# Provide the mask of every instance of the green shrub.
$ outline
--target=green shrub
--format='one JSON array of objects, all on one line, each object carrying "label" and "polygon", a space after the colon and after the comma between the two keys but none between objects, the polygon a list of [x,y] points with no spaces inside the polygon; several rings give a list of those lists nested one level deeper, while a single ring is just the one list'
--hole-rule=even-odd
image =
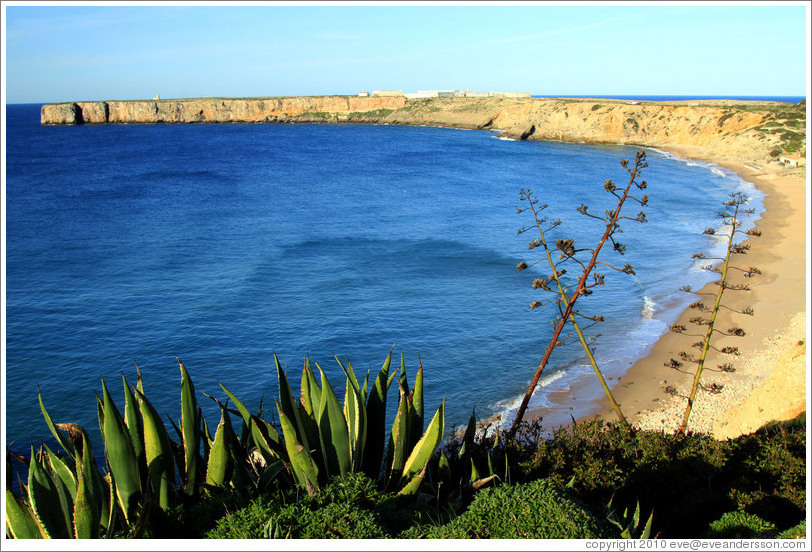
[{"label": "green shrub", "polygon": [[277,494],[273,496],[265,494],[252,501],[246,507],[226,515],[218,520],[215,527],[206,533],[206,538],[221,539],[250,539],[263,538],[265,527],[269,519],[281,508],[282,504]]},{"label": "green shrub", "polygon": [[778,534],[776,538],[783,539],[801,539],[806,538],[806,519],[797,525]]},{"label": "green shrub", "polygon": [[805,413],[794,420],[768,425],[753,434],[722,442],[703,434],[671,435],[655,432],[630,431],[619,425],[597,421],[580,423],[575,427],[555,432],[552,437],[525,449],[515,479],[526,481],[545,477],[562,485],[575,478],[574,493],[594,511],[599,511],[614,496],[618,504],[633,504],[639,500],[642,511],[654,511],[653,533],[665,538],[688,538],[702,534],[710,523],[730,511],[740,510],[757,515],[775,525],[779,531],[790,528],[805,517],[806,489],[806,448]]},{"label": "green shrub", "polygon": [[505,485],[480,491],[465,512],[447,524],[430,530],[426,537],[435,538],[467,539],[474,538],[534,538],[538,539],[561,538],[609,538],[618,536],[602,521],[598,519],[558,486],[547,480],[538,480],[530,483],[517,485]]},{"label": "green shrub", "polygon": [[718,520],[710,524],[708,531],[704,534],[705,538],[729,539],[754,538],[770,538],[775,535],[776,529],[772,523],[766,521],[755,515],[739,511],[726,513]]},{"label": "green shrub", "polygon": [[736,504],[735,509],[747,511],[773,523],[780,530],[788,529],[805,517],[806,501],[806,446],[805,413],[793,420],[781,423],[770,423],[754,433],[728,442],[730,457],[727,463],[727,472],[730,478],[729,495]]},{"label": "green shrub", "polygon": [[361,473],[351,473],[344,476],[333,478],[316,496],[309,496],[301,492],[277,493],[272,501],[267,495],[254,500],[248,507],[228,515],[219,520],[216,527],[207,533],[208,538],[230,539],[235,538],[287,538],[310,539],[349,538],[380,538],[396,536],[403,531],[430,520],[431,516],[410,497],[399,497],[394,494],[380,491],[373,480]]},{"label": "green shrub", "polygon": [[308,507],[312,504],[295,503],[284,508],[270,519],[266,529],[266,537],[275,538],[327,539],[338,538],[380,538],[385,535],[385,531],[378,522],[374,512],[353,503],[345,503],[336,502],[312,509]]}]

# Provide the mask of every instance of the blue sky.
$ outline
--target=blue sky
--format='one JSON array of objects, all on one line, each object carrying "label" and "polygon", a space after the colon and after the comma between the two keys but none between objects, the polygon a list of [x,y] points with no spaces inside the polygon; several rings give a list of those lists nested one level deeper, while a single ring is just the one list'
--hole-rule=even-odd
[{"label": "blue sky", "polygon": [[5,3],[6,102],[15,103],[150,98],[159,92],[162,98],[208,96],[252,96],[352,94],[362,90],[467,89],[477,91],[525,91],[537,95],[805,95],[807,79],[807,11],[803,2],[790,5],[663,5],[478,5],[242,6],[39,6]]}]

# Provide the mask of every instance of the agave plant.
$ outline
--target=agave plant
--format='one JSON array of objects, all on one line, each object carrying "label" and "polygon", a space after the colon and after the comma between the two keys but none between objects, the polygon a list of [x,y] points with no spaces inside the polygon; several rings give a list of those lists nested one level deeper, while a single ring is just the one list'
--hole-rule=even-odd
[{"label": "agave plant", "polygon": [[[427,464],[442,440],[444,425],[444,401],[423,433],[423,371],[420,365],[413,390],[409,390],[402,354],[399,382],[400,400],[387,447],[385,441],[386,396],[395,374],[390,375],[391,350],[370,389],[368,372],[361,386],[350,363],[337,360],[347,379],[342,405],[319,364],[320,384],[306,357],[302,374],[300,399],[295,399],[284,370],[274,354],[280,391],[276,404],[282,434],[259,414],[254,415],[221,383],[228,398],[223,404],[212,396],[220,409],[220,421],[212,437],[197,401],[194,385],[185,366],[178,360],[181,376],[181,418],[177,424],[169,419],[178,436],[178,442],[172,441],[160,416],[145,395],[140,370],[134,387],[123,376],[124,408],[120,411],[103,379],[101,397],[97,397],[97,412],[105,453],[105,473],[97,467],[87,432],[76,424],[54,424],[39,392],[39,401],[46,423],[65,453],[56,454],[43,444],[37,452],[31,447],[27,485],[21,482],[19,497],[6,482],[7,532],[13,538],[92,538],[111,536],[122,529],[132,536],[140,535],[148,522],[152,506],[165,510],[185,497],[193,499],[205,493],[233,489],[242,493],[263,492],[284,473],[288,482],[314,494],[333,476],[362,471],[403,495],[416,493],[426,473]],[[231,421],[230,400],[243,421],[239,438]]]},{"label": "agave plant", "polygon": [[251,415],[245,407],[225,386],[221,386],[236,407],[244,422],[250,453],[261,457],[265,467],[279,473],[281,464],[294,482],[312,495],[332,477],[360,471],[405,495],[416,492],[425,474],[426,465],[442,439],[444,428],[444,401],[423,433],[423,365],[418,368],[414,389],[409,390],[403,357],[398,385],[400,393],[398,409],[386,448],[384,448],[387,392],[396,374],[390,374],[391,350],[370,388],[369,371],[361,385],[350,361],[335,359],[347,378],[342,405],[322,368],[315,362],[320,378],[316,377],[309,358],[305,358],[301,379],[299,400],[295,398],[286,373],[275,354],[278,383],[278,398],[276,404],[282,436],[267,422],[257,415]]},{"label": "agave plant", "polygon": [[458,502],[470,497],[474,492],[494,482],[510,483],[510,473],[509,460],[505,446],[505,442],[500,436],[500,431],[496,429],[491,442],[475,451],[476,444],[477,422],[475,411],[473,412],[457,449],[449,446],[440,449],[439,454],[435,456],[430,467],[438,496],[443,495],[447,501]]},{"label": "agave plant", "polygon": [[632,514],[627,507],[625,508],[622,516],[614,509],[613,505],[614,495],[610,500],[607,506],[608,514],[606,520],[620,530],[620,537],[624,539],[650,539],[653,519],[653,509],[645,523],[641,524],[641,514],[639,501],[637,501],[635,510]]}]

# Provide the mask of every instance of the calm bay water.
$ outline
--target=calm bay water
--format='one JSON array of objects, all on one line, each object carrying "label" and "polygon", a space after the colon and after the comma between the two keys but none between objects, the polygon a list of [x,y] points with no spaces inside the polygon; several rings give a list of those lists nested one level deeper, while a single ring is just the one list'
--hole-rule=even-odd
[{"label": "calm bay water", "polygon": [[[504,410],[524,391],[549,339],[551,312],[526,308],[542,292],[532,290],[533,271],[518,273],[513,267],[527,255],[528,234],[516,237],[516,229],[531,222],[515,213],[520,188],[532,188],[576,244],[592,245],[601,228],[573,211],[582,201],[598,214],[610,207],[603,180],[627,181],[619,159],[634,157],[635,148],[498,140],[493,133],[422,127],[298,125],[215,125],[39,126],[39,105],[7,106],[7,282],[5,400],[6,442],[25,448],[30,440],[49,436],[37,402],[37,383],[55,421],[80,423],[97,436],[95,397],[102,377],[122,404],[121,373],[134,382],[136,361],[142,371],[146,393],[162,415],[179,418],[179,375],[175,353],[190,371],[210,425],[216,425],[217,408],[201,391],[223,399],[220,381],[256,412],[264,396],[265,411],[271,410],[276,390],[274,351],[297,385],[306,352],[339,384],[344,380],[332,354],[348,357],[358,372],[377,371],[391,346],[404,354],[411,382],[421,356],[425,374],[427,411],[446,398],[447,426],[464,424],[474,405],[483,417]],[[684,284],[698,286],[710,280],[690,256],[715,244],[700,231],[717,223],[716,210],[732,189],[753,193],[752,187],[720,169],[649,150],[647,225],[627,221],[619,238],[629,247],[623,257],[608,251],[602,260],[635,265],[637,277],[615,273],[581,306],[606,317],[596,349],[609,374],[619,375],[650,347],[690,297],[677,291]],[[536,404],[584,370],[579,348],[558,349]]]}]

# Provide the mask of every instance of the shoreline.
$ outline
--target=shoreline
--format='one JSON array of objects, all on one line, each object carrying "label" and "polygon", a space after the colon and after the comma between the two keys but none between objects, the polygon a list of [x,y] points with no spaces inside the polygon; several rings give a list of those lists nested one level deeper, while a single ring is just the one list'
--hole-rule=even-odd
[{"label": "shoreline", "polygon": [[[689,423],[689,430],[705,432],[723,440],[754,431],[768,421],[789,419],[806,410],[808,404],[806,342],[810,336],[806,316],[807,289],[806,261],[807,251],[806,210],[808,191],[805,169],[786,171],[770,165],[758,172],[752,163],[720,160],[696,148],[657,148],[683,158],[708,162],[729,170],[764,193],[764,209],[755,225],[763,234],[759,237],[748,237],[745,243],[750,246],[748,254],[733,256],[731,266],[756,267],[762,272],[747,279],[736,273],[729,276],[729,282],[749,284],[751,291],[725,290],[715,328],[724,331],[731,327],[741,327],[745,336],[719,336],[710,343],[716,347],[737,346],[742,355],[724,355],[711,349],[706,360],[702,381],[724,386],[720,394],[698,393]],[[678,370],[663,365],[682,351],[691,351],[692,336],[668,332],[657,341],[646,356],[636,361],[612,390],[630,424],[642,429],[673,432],[681,421],[693,375],[694,364],[686,363]],[[600,418],[609,421],[617,419],[606,398],[601,397],[598,413],[582,416],[581,420]],[[712,283],[692,292],[698,299],[711,304],[719,286]],[[695,336],[697,327],[688,320],[698,313],[685,308],[675,323],[685,325]],[[728,362],[734,365],[735,372],[725,373],[716,366]],[[735,313],[748,306],[754,310],[753,316]],[[666,386],[675,386],[677,393],[674,397],[665,392]]]},{"label": "shoreline", "polygon": [[[789,330],[794,314],[806,313],[806,231],[807,179],[805,169],[783,170],[771,160],[779,132],[773,121],[785,119],[780,125],[795,129],[793,116],[772,113],[773,102],[712,101],[644,102],[634,104],[610,99],[443,99],[411,102],[401,98],[295,97],[256,99],[190,99],[184,100],[81,102],[42,106],[41,124],[215,122],[314,123],[429,126],[486,130],[503,129],[499,136],[507,139],[576,142],[595,145],[613,144],[656,149],[687,160],[699,160],[726,169],[764,193],[763,211],[756,225],[763,236],[746,240],[751,248],[747,255],[734,257],[733,265],[758,267],[763,273],[745,282],[736,274],[730,282],[751,284],[752,292],[726,290],[722,304],[739,310],[751,305],[756,316],[737,315],[722,309],[715,328],[741,327],[747,334],[742,337],[719,337],[711,345],[739,347],[742,356],[731,359],[713,353],[707,358],[704,379],[726,385],[713,412],[697,407],[709,394],[700,393],[690,425],[707,430],[723,416],[722,407],[752,394],[741,389],[767,377],[772,367],[746,368],[744,361],[775,345],[777,335],[792,335],[805,342],[810,331]],[[665,333],[620,377],[610,378],[614,393],[630,422],[637,423],[644,417],[650,426],[665,429],[668,424],[652,422],[671,397],[662,390],[669,385],[676,386],[683,395],[693,376],[662,365],[682,351],[691,351],[691,336]],[[574,381],[570,389],[549,394],[554,408],[529,410],[526,419],[543,416],[549,428],[570,424],[576,412],[581,420],[598,416],[610,421],[616,419],[592,374]],[[686,308],[675,321],[697,334],[697,327],[687,321],[694,313]],[[710,370],[731,360],[737,371],[717,374]],[[802,381],[800,396],[790,399],[806,407],[808,386]],[[711,284],[696,293],[715,295],[717,286]],[[768,121],[772,125],[771,136],[759,131]]]}]

